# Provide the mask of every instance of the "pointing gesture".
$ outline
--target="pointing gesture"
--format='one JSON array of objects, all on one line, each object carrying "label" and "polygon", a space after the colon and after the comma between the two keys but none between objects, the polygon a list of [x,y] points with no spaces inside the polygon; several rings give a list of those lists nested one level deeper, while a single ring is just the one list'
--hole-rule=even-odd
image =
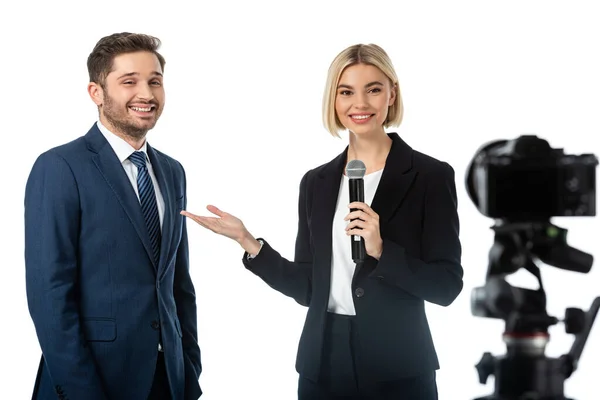
[{"label": "pointing gesture", "polygon": [[241,220],[233,215],[223,211],[212,205],[208,205],[206,209],[217,217],[207,216],[200,216],[184,210],[179,213],[189,218],[205,228],[236,241],[250,254],[256,254],[260,248],[260,244],[248,231]]}]

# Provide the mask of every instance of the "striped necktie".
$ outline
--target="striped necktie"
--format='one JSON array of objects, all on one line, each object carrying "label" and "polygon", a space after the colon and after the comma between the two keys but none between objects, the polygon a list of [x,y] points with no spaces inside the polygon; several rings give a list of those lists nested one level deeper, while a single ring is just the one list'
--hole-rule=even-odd
[{"label": "striped necktie", "polygon": [[160,253],[161,232],[159,216],[156,198],[153,183],[147,168],[146,159],[146,154],[142,151],[136,151],[129,156],[130,161],[138,168],[137,185],[142,212],[147,226],[153,253],[155,263],[158,265]]}]

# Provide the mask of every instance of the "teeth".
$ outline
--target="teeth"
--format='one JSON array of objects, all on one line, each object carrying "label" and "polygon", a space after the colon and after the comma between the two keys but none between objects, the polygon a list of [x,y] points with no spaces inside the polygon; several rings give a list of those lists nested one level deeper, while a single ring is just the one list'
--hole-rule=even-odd
[{"label": "teeth", "polygon": [[152,110],[152,106],[144,108],[138,107],[130,107],[132,110],[140,112],[148,112]]},{"label": "teeth", "polygon": [[366,119],[370,117],[370,115],[355,115],[351,117],[354,119]]}]

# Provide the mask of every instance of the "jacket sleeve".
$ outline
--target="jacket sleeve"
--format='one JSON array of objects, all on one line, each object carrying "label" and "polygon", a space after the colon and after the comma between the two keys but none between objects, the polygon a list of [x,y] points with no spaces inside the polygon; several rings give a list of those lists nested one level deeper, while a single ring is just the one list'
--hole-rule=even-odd
[{"label": "jacket sleeve", "polygon": [[72,399],[107,400],[91,353],[86,344],[81,325],[78,300],[78,256],[80,216],[80,207],[77,183],[69,164],[59,155],[51,151],[43,154],[36,161],[28,178],[25,195],[25,254],[26,288],[29,311],[34,324],[47,369],[56,391]]},{"label": "jacket sleeve", "polygon": [[293,262],[287,260],[271,247],[267,241],[261,238],[264,243],[256,258],[248,259],[248,254],[244,253],[242,260],[245,267],[259,277],[272,288],[293,299],[301,305],[306,306],[310,304],[312,292],[312,253],[310,243],[309,217],[307,201],[307,174],[305,174],[300,183],[298,213],[298,228],[295,246],[295,257]]},{"label": "jacket sleeve", "polygon": [[[198,382],[202,370],[201,357],[201,352],[197,340],[197,310],[195,290],[189,270],[189,253],[186,220],[182,215],[178,217],[183,218],[182,235],[176,254],[175,271],[173,291],[177,309],[178,318],[180,323],[182,334],[182,344],[184,355],[185,377],[185,399],[197,399],[202,394]],[[183,209],[186,208],[185,172],[181,166],[184,189],[184,200]]]},{"label": "jacket sleeve", "polygon": [[386,283],[396,286],[417,297],[429,302],[444,306],[450,305],[462,291],[463,285],[463,269],[461,265],[461,244],[459,238],[459,220],[457,210],[457,197],[454,179],[454,171],[448,163],[441,163],[441,167],[431,171],[425,176],[426,182],[426,188],[421,246],[421,259],[410,256],[403,247],[391,240],[383,238],[383,251],[375,269],[371,272],[370,276],[381,280]]}]

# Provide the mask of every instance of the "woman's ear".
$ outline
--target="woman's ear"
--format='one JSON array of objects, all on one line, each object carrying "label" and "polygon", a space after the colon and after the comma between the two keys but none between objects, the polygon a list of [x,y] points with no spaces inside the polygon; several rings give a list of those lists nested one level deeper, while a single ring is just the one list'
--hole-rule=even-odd
[{"label": "woman's ear", "polygon": [[390,97],[388,104],[388,106],[392,106],[394,104],[397,94],[397,88],[398,88],[397,84],[392,84],[391,90]]}]

